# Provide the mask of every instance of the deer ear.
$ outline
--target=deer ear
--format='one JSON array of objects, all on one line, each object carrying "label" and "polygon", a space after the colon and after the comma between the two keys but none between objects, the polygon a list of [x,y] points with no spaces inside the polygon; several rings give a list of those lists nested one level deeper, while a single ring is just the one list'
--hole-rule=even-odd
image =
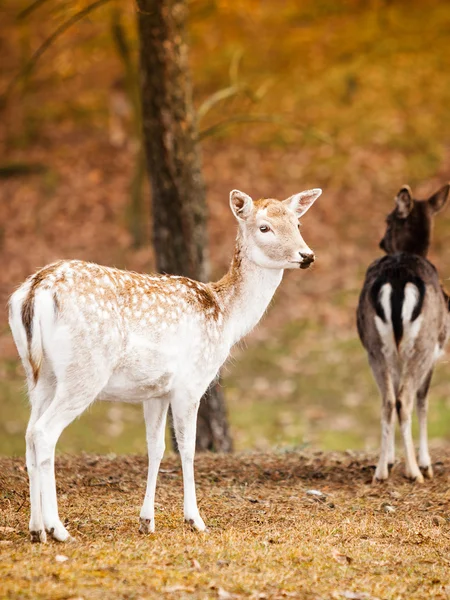
[{"label": "deer ear", "polygon": [[450,188],[450,184],[447,184],[444,186],[432,196],[427,201],[433,212],[436,213],[440,211],[445,205],[448,198]]},{"label": "deer ear", "polygon": [[413,200],[410,187],[405,184],[400,190],[395,199],[397,207],[397,211],[399,218],[406,219],[410,213],[413,207]]},{"label": "deer ear", "polygon": [[233,190],[230,194],[230,206],[233,213],[238,220],[246,220],[251,213],[253,208],[253,201],[251,197],[244,193],[238,190]]},{"label": "deer ear", "polygon": [[298,194],[294,195],[283,201],[283,204],[295,213],[298,218],[299,218],[305,214],[315,201],[322,193],[322,189],[318,188],[304,191]]}]

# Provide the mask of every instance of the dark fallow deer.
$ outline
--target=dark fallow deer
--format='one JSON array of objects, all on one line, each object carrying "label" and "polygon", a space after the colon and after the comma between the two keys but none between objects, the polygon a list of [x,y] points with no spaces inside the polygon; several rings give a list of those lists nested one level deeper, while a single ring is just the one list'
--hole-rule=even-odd
[{"label": "dark fallow deer", "polygon": [[[357,324],[359,336],[368,354],[369,362],[382,397],[381,432],[381,450],[373,482],[386,480],[395,458],[395,413],[397,413],[404,445],[407,477],[418,482],[423,482],[424,476],[431,479],[433,475],[428,447],[427,430],[427,395],[435,363],[443,351],[449,332],[449,305],[448,298],[441,286],[436,269],[426,257],[429,249],[433,217],[446,203],[450,187],[448,183],[426,201],[413,200],[409,186],[403,186],[395,199],[395,209],[386,217],[387,228],[380,245],[387,255],[374,261],[368,268],[357,311]],[[416,459],[411,432],[411,421],[414,402],[417,406],[420,432],[419,463]]]}]

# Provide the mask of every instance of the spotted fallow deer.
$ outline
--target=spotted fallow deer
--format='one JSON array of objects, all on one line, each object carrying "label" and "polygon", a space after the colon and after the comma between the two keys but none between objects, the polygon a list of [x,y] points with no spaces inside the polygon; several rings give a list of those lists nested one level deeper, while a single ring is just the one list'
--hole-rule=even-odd
[{"label": "spotted fallow deer", "polygon": [[233,259],[228,273],[218,282],[207,284],[176,276],[138,274],[76,260],[56,262],[42,269],[27,279],[12,296],[10,302],[10,324],[16,345],[26,372],[31,408],[31,415],[26,435],[26,461],[29,478],[31,511],[30,523],[31,541],[46,541],[46,532],[61,542],[70,538],[58,515],[54,468],[55,445],[62,431],[96,399],[142,403],[146,425],[149,465],[147,487],[140,515],[140,532],[154,532],[154,500],[157,475],[165,447],[164,436],[167,409],[171,406],[182,465],[184,485],[184,518],[196,529],[201,531],[206,528],[197,508],[193,464],[195,448],[197,410],[202,396],[229,354],[231,347],[258,323],[281,281],[284,269],[308,268],[315,257],[300,235],[299,219],[322,193],[319,188],[297,194],[282,202],[272,199],[253,200],[237,189],[230,193],[230,205],[239,227]]},{"label": "spotted fallow deer", "polygon": [[[368,354],[369,362],[382,397],[381,430],[381,450],[374,477],[374,482],[387,479],[395,458],[395,413],[397,413],[404,445],[407,477],[422,483],[425,477],[432,478],[433,474],[428,446],[427,425],[427,396],[435,362],[443,351],[449,332],[449,308],[448,297],[441,287],[436,269],[426,257],[429,249],[433,216],[446,204],[450,186],[446,185],[426,201],[413,200],[409,186],[402,187],[395,200],[395,208],[387,217],[387,228],[380,245],[387,255],[373,262],[368,268],[357,311],[357,325],[360,338]],[[411,422],[414,403],[416,403],[419,421],[419,463],[416,459],[411,431]]]}]

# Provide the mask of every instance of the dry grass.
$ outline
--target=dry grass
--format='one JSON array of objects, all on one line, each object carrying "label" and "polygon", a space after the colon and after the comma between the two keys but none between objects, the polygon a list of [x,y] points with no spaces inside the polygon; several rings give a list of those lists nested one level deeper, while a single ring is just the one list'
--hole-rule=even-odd
[{"label": "dry grass", "polygon": [[[315,0],[272,2],[253,0],[191,1],[190,53],[197,106],[216,91],[230,85],[230,66],[239,62],[239,81],[251,89],[217,105],[200,125],[202,129],[236,114],[253,113],[283,116],[284,126],[250,124],[226,129],[202,142],[203,169],[208,189],[211,277],[221,278],[231,257],[237,227],[228,205],[228,191],[237,187],[254,196],[286,197],[308,187],[322,187],[325,193],[304,219],[302,234],[318,256],[314,267],[306,272],[288,272],[265,319],[245,341],[246,351],[235,350],[223,373],[235,447],[265,450],[277,444],[309,444],[322,449],[377,448],[379,432],[379,396],[356,333],[355,311],[365,269],[380,253],[378,245],[395,192],[407,181],[422,199],[440,187],[450,176],[450,119],[447,56],[450,3],[428,0],[377,2]],[[111,92],[123,72],[110,35],[112,13],[120,9],[136,59],[135,3],[111,2],[60,38],[43,58],[35,73],[15,91],[0,121],[0,165],[43,165],[45,172],[7,178],[0,186],[0,303],[4,306],[15,287],[37,268],[61,258],[78,258],[144,272],[154,270],[152,239],[136,250],[129,227],[130,187],[136,168],[136,146],[129,123],[126,145],[113,147],[108,132]],[[140,453],[145,447],[141,407],[96,405],[65,431],[58,448],[65,452]],[[18,22],[16,16],[31,0],[5,0],[0,92],[55,26],[92,1],[46,2],[28,19]],[[29,410],[23,395],[23,375],[3,309],[0,318],[0,454],[22,454]],[[433,439],[450,441],[450,371],[441,364],[430,392],[430,434]],[[448,208],[437,217],[431,257],[444,281],[450,278],[449,253],[450,213]],[[145,232],[150,232],[150,215],[145,207]]]},{"label": "dry grass", "polygon": [[[143,457],[61,457],[56,461],[61,511],[77,541],[68,545],[30,545],[27,532],[28,509],[26,473],[21,459],[0,458],[1,509],[0,548],[0,598],[87,598],[214,598],[397,599],[449,599],[450,499],[449,485],[450,449],[435,452],[435,480],[420,487],[403,480],[401,463],[395,467],[392,480],[383,486],[370,486],[374,457],[355,454],[287,453],[197,457],[197,473],[199,503],[210,532],[199,536],[181,523],[181,474],[178,459],[172,456],[164,461],[157,493],[157,534],[142,538],[137,531],[138,514],[144,491],[147,460]],[[326,501],[316,501],[305,492],[315,488],[326,494]],[[59,563],[55,556],[63,555],[68,559]]]}]

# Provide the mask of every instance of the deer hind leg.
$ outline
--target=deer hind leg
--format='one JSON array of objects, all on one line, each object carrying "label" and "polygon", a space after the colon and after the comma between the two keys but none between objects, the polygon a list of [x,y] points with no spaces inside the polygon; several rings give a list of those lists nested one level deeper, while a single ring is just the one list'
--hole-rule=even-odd
[{"label": "deer hind leg", "polygon": [[391,402],[392,409],[390,411],[391,423],[389,435],[388,440],[388,446],[387,455],[388,467],[389,473],[390,473],[395,463],[395,411],[394,407]]},{"label": "deer hind leg", "polygon": [[64,429],[93,402],[103,386],[96,386],[86,373],[80,373],[78,377],[73,376],[68,380],[58,381],[55,395],[51,403],[30,430],[30,438],[34,445],[40,485],[42,513],[43,520],[46,531],[57,541],[65,541],[70,539],[70,535],[59,518],[54,467],[54,460],[56,443]]},{"label": "deer hind leg", "polygon": [[176,394],[172,400],[171,404],[175,433],[182,464],[184,491],[184,517],[186,521],[199,531],[204,531],[206,527],[199,513],[197,505],[194,475],[194,460],[196,440],[196,435],[197,415],[200,399],[192,396],[184,397],[181,395]]},{"label": "deer hind leg", "polygon": [[165,428],[167,413],[169,402],[168,398],[146,400],[143,405],[146,428],[146,432],[148,451],[148,474],[146,491],[144,501],[140,514],[140,524],[139,531],[142,533],[153,533],[155,529],[154,510],[155,493],[157,477],[161,461],[164,454],[165,446]]},{"label": "deer hind leg", "polygon": [[395,460],[395,395],[391,384],[387,388],[383,394],[381,414],[381,445],[380,454],[374,477],[374,482],[387,480]]},{"label": "deer hind leg", "polygon": [[406,477],[414,481],[423,483],[423,476],[418,466],[416,458],[411,429],[413,408],[415,397],[415,389],[411,380],[403,380],[399,387],[399,391],[397,395],[396,406],[404,446],[406,467],[405,468]]},{"label": "deer hind leg", "polygon": [[385,361],[370,360],[370,364],[382,398],[381,419],[381,445],[380,454],[373,480],[374,482],[383,481],[387,479],[389,475],[389,468],[393,465],[395,458],[395,394],[393,380]]},{"label": "deer hind leg", "polygon": [[428,392],[433,373],[433,369],[431,369],[417,393],[417,408],[419,424],[419,467],[425,477],[431,479],[433,476],[433,471],[428,446],[427,420],[428,404]]},{"label": "deer hind leg", "polygon": [[53,399],[56,390],[54,379],[50,374],[41,369],[40,377],[36,385],[31,381],[28,381],[30,403],[31,405],[31,413],[26,434],[26,463],[29,480],[30,502],[30,516],[29,529],[32,542],[46,542],[46,535],[42,511],[41,496],[41,487],[35,449],[32,432],[35,424],[49,405]]}]

